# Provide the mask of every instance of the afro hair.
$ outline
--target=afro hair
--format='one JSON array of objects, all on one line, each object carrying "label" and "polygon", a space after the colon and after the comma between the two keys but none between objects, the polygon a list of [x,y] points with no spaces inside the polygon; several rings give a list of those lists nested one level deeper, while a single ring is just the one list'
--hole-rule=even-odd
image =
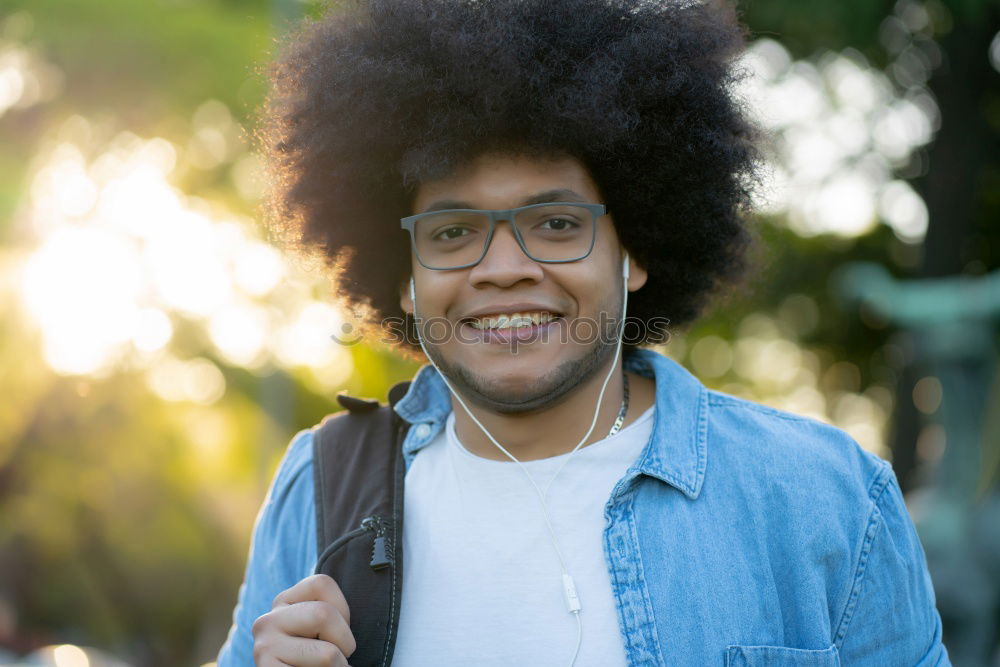
[{"label": "afro hair", "polygon": [[260,133],[270,176],[269,216],[274,229],[299,248],[319,252],[328,264],[338,296],[371,324],[389,330],[394,340],[413,341],[399,301],[400,289],[411,273],[408,235],[398,227],[420,182],[445,176],[477,155],[488,151],[577,158],[586,166],[603,193],[621,243],[649,275],[646,284],[629,299],[628,318],[642,330],[631,342],[656,345],[669,335],[656,321],[682,326],[696,319],[713,293],[742,275],[749,239],[746,223],[758,163],[754,129],[732,87],[740,73],[733,65],[744,44],[744,34],[730,5],[696,0],[352,0],[301,27],[272,67],[270,92]]}]

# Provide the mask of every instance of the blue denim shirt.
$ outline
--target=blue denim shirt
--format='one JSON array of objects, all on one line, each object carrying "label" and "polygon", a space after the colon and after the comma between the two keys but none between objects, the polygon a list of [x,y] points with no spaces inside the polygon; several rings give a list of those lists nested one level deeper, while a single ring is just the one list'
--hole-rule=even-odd
[{"label": "blue denim shirt", "polygon": [[[871,665],[876,666],[949,665],[924,554],[891,467],[831,426],[708,390],[676,363],[650,350],[639,350],[625,357],[628,370],[656,379],[654,431],[643,452],[615,487],[605,509],[604,551],[617,604],[619,625],[630,665],[752,666],[759,665]],[[230,635],[219,657],[219,666],[253,665],[251,625],[258,616],[270,610],[275,595],[313,572],[316,556],[311,429],[294,437],[257,519],[249,560]],[[447,389],[433,367],[425,366],[395,410],[412,425],[403,446],[406,464],[441,431],[452,406]]]}]

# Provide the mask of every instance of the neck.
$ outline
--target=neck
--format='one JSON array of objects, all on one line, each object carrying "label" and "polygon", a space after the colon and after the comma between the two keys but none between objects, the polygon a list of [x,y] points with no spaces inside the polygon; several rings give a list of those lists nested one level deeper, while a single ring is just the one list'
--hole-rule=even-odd
[{"label": "neck", "polygon": [[[534,412],[518,414],[501,414],[470,405],[476,417],[497,441],[521,462],[551,457],[573,451],[590,426],[602,386],[610,369],[611,374],[592,432],[582,446],[586,446],[604,438],[618,417],[623,397],[623,380],[621,359],[612,359],[555,405]],[[465,448],[478,456],[489,459],[508,461],[508,457],[488,438],[456,399],[452,396],[456,433]],[[635,408],[630,406],[626,424],[636,413]],[[630,400],[632,406],[640,407]]]}]

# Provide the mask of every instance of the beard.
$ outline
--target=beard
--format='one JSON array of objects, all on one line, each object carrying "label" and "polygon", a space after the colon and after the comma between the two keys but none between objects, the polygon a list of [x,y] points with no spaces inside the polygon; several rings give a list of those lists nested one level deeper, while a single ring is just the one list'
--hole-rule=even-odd
[{"label": "beard", "polygon": [[[587,347],[578,358],[565,361],[549,371],[544,375],[513,389],[508,385],[489,378],[470,367],[451,362],[434,346],[425,346],[425,350],[440,372],[444,374],[455,389],[479,407],[501,414],[509,415],[524,414],[542,410],[557,404],[568,396],[577,387],[592,378],[613,356],[619,341],[618,336],[620,329],[615,327],[615,336],[610,338],[600,335],[595,336],[595,341]],[[617,311],[616,325],[621,321],[623,304],[619,302],[606,308],[603,312]]]}]

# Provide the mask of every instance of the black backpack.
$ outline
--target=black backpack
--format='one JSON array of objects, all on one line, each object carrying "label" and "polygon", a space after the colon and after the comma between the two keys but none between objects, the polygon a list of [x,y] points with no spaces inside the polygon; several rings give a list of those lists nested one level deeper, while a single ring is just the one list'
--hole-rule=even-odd
[{"label": "black backpack", "polygon": [[358,647],[349,660],[352,667],[387,667],[391,664],[399,618],[402,583],[402,540],[404,463],[401,446],[410,425],[397,415],[392,407],[407,391],[408,383],[400,383],[389,391],[389,405],[339,394],[337,400],[346,410],[326,418],[315,432],[313,445],[318,557],[315,572],[329,575],[338,583],[350,608],[350,626]]}]

